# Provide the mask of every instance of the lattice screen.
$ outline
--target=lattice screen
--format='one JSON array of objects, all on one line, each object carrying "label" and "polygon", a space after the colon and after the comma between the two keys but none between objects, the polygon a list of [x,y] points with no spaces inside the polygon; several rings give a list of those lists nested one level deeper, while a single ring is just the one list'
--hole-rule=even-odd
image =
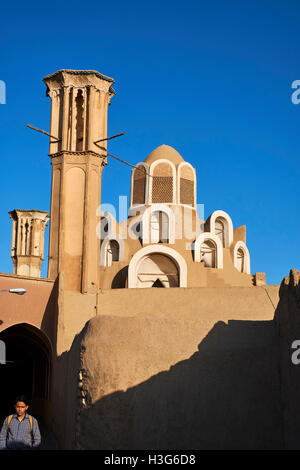
[{"label": "lattice screen", "polygon": [[133,198],[132,203],[135,204],[143,204],[145,203],[145,199],[146,177],[146,172],[144,167],[139,165],[138,169],[136,169],[134,173],[133,184]]},{"label": "lattice screen", "polygon": [[152,202],[155,203],[162,203],[173,202],[173,177],[154,176],[156,177],[153,177],[152,186]]},{"label": "lattice screen", "polygon": [[182,178],[180,178],[180,202],[183,204],[189,205],[193,205],[194,203],[194,182],[188,179]]}]

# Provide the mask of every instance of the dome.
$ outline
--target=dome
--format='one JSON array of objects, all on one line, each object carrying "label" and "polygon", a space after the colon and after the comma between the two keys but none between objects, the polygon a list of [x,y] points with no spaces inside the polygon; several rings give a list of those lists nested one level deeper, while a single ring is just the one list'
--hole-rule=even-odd
[{"label": "dome", "polygon": [[184,161],[180,154],[172,147],[168,145],[160,145],[160,146],[153,150],[148,156],[145,160],[145,163],[149,165],[149,166],[155,161],[162,159],[166,159],[170,161],[176,166],[183,162]]}]

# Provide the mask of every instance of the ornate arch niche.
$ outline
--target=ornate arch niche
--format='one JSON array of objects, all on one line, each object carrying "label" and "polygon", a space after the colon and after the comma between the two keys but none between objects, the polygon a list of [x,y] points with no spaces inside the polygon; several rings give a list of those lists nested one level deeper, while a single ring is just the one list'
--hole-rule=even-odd
[{"label": "ornate arch niche", "polygon": [[234,259],[234,265],[237,270],[242,273],[250,274],[250,256],[249,251],[246,245],[243,241],[239,241],[235,244],[233,253]]},{"label": "ornate arch niche", "polygon": [[203,262],[205,267],[216,268],[223,268],[223,247],[221,241],[218,236],[212,233],[208,232],[203,232],[196,240],[194,243],[194,258],[195,262]]},{"label": "ornate arch niche", "polygon": [[187,287],[187,268],[186,263],[182,256],[174,250],[164,246],[151,245],[141,249],[135,254],[130,262],[128,270],[128,287],[131,288],[170,287]]},{"label": "ornate arch niche", "polygon": [[212,213],[209,219],[209,231],[214,234],[220,239],[221,243],[224,248],[229,247],[233,241],[233,226],[232,221],[229,215],[223,211],[219,210]]},{"label": "ornate arch niche", "polygon": [[139,163],[132,173],[131,186],[131,206],[142,205],[146,204],[146,196],[148,183],[147,178],[147,166],[143,163]]},{"label": "ornate arch niche", "polygon": [[184,162],[178,166],[178,200],[180,204],[187,205],[194,207],[196,204],[196,181],[194,168],[187,162]]},{"label": "ornate arch niche", "polygon": [[163,159],[155,162],[151,165],[150,170],[150,197],[151,203],[175,203],[176,187],[176,172],[174,164],[167,160]]}]

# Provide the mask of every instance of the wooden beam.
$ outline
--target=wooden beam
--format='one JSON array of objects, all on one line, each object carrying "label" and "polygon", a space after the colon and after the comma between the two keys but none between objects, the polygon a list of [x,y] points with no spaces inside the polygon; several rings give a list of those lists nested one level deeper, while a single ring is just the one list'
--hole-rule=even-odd
[{"label": "wooden beam", "polygon": [[60,142],[62,140],[57,138],[58,137],[53,136],[47,132],[39,129],[28,124],[25,125],[30,128],[46,135],[54,139],[55,139],[56,142]]}]

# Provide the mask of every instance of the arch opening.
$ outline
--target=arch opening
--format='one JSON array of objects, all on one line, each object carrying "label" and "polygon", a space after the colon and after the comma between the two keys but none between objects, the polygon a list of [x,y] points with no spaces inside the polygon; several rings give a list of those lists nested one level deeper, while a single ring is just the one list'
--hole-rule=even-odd
[{"label": "arch opening", "polygon": [[237,268],[241,273],[245,272],[245,254],[243,249],[241,248],[240,247],[237,251]]},{"label": "arch opening", "polygon": [[50,345],[48,340],[44,334],[39,330],[27,324],[19,324],[10,327],[0,333],[0,340],[5,342],[6,350],[5,364],[1,364],[0,369],[0,383],[6,385],[2,387],[0,406],[0,419],[14,412],[13,403],[17,395],[24,394],[28,397],[30,405],[29,412],[45,422],[49,421],[50,401],[51,357]]},{"label": "arch opening", "polygon": [[168,256],[164,254],[156,253],[151,253],[143,258],[139,264],[137,271],[137,287],[141,288],[156,287],[179,287],[179,274],[177,266],[175,262]]},{"label": "arch opening", "polygon": [[119,261],[119,254],[120,250],[119,243],[115,240],[110,240],[108,244],[107,243],[106,254],[106,266],[111,266],[112,264],[112,262]]},{"label": "arch opening", "polygon": [[212,240],[204,240],[206,241],[201,244],[200,253],[200,258],[205,267],[215,268],[216,266],[216,246]]},{"label": "arch opening", "polygon": [[145,204],[146,186],[146,170],[144,166],[140,165],[139,164],[135,170],[134,169],[133,180],[132,201],[133,206],[134,205]]},{"label": "arch opening", "polygon": [[152,179],[152,198],[151,196],[152,203],[174,203],[174,174],[171,164],[168,162],[160,162],[155,164],[154,165]]},{"label": "arch opening", "polygon": [[168,214],[162,211],[155,211],[151,213],[150,223],[151,229],[151,243],[169,243],[169,219]]},{"label": "arch opening", "polygon": [[222,244],[223,247],[227,246],[226,234],[225,231],[225,226],[226,220],[221,217],[217,217],[216,221],[215,222],[215,233],[220,240]]}]

